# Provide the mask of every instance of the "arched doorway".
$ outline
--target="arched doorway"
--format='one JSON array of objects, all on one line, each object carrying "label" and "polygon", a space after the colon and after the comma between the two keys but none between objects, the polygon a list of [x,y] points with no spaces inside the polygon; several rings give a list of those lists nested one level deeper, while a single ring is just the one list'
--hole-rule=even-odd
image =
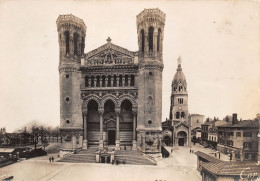
[{"label": "arched doorway", "polygon": [[187,143],[187,133],[184,131],[179,131],[177,134],[178,145],[181,146],[185,146]]},{"label": "arched doorway", "polygon": [[164,143],[168,146],[170,146],[171,142],[171,140],[169,136],[165,136],[163,140]]},{"label": "arched doorway", "polygon": [[120,108],[120,123],[119,127],[120,133],[120,145],[125,146],[131,146],[133,141],[133,118],[132,107],[132,103],[128,100],[126,99],[121,103]]},{"label": "arched doorway", "polygon": [[98,110],[98,103],[94,100],[90,100],[87,106],[88,110],[87,119],[87,131],[88,145],[97,145],[99,143],[100,131],[100,120]]},{"label": "arched doorway", "polygon": [[115,106],[114,102],[111,100],[107,100],[104,105],[104,123],[105,127],[104,133],[107,135],[103,137],[106,138],[105,143],[108,145],[115,145],[116,139],[116,121]]}]

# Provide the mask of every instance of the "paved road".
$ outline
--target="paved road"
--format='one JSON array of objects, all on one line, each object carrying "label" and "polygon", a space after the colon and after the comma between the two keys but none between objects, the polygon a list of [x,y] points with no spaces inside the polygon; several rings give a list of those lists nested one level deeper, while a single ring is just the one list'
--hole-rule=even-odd
[{"label": "paved road", "polygon": [[157,166],[149,166],[127,165],[94,164],[63,163],[59,162],[51,163],[48,162],[48,157],[41,157],[33,159],[23,161],[0,169],[0,175],[10,175],[14,176],[14,180],[36,181],[37,180],[44,181],[48,180],[55,181],[78,180],[76,181],[91,180],[110,181],[121,180],[128,181],[132,180],[139,181],[171,181],[176,180],[180,181],[185,180],[199,181],[202,179],[196,169],[196,156],[189,153],[189,148],[174,148],[173,154],[168,158],[163,159],[159,160]]}]

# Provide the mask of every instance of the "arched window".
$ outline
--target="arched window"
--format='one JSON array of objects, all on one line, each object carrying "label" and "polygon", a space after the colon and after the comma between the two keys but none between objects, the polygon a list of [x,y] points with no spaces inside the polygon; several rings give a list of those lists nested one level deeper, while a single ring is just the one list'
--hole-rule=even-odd
[{"label": "arched window", "polygon": [[129,77],[128,75],[125,75],[125,85],[123,86],[128,86],[129,84],[129,80],[130,82]]},{"label": "arched window", "polygon": [[116,75],[113,75],[113,79],[114,77],[113,82],[113,87],[114,87],[118,86],[116,85],[117,83],[117,79]]},{"label": "arched window", "polygon": [[183,89],[181,85],[179,87],[179,91],[182,91]]},{"label": "arched window", "polygon": [[100,87],[100,76],[97,76],[96,79],[96,87]]},{"label": "arched window", "polygon": [[180,117],[180,112],[176,112],[176,119],[179,119]]},{"label": "arched window", "polygon": [[144,31],[142,28],[141,33],[141,51],[144,52],[145,40],[144,35]]},{"label": "arched window", "polygon": [[160,47],[161,33],[161,29],[159,27],[158,31],[157,42],[157,51],[160,51]]},{"label": "arched window", "polygon": [[119,75],[119,87],[120,87],[124,86],[122,84],[122,75]]},{"label": "arched window", "polygon": [[76,33],[74,33],[74,38],[73,36],[74,40],[74,55],[77,55],[78,53],[78,34]]},{"label": "arched window", "polygon": [[174,85],[174,91],[178,90],[177,89],[176,85],[175,87]]},{"label": "arched window", "polygon": [[185,112],[181,112],[181,118],[185,118]]},{"label": "arched window", "polygon": [[133,75],[131,75],[131,79],[130,86],[134,86],[135,84],[135,76]]},{"label": "arched window", "polygon": [[106,76],[104,74],[102,77],[102,87],[105,87],[105,80]]},{"label": "arched window", "polygon": [[84,38],[82,36],[81,49],[81,54],[85,53],[84,52]]},{"label": "arched window", "polygon": [[91,80],[91,85],[89,86],[94,87],[94,77],[92,75]]},{"label": "arched window", "polygon": [[148,33],[149,39],[149,51],[153,51],[153,42],[154,28],[153,27],[149,27],[149,35]]},{"label": "arched window", "polygon": [[69,54],[69,36],[70,36],[68,31],[66,31],[65,34],[65,42],[66,50],[66,54]]},{"label": "arched window", "polygon": [[111,75],[108,75],[108,82],[107,86],[110,87],[112,87],[111,80]]},{"label": "arched window", "polygon": [[85,87],[86,87],[90,86],[88,85],[88,81],[89,77],[87,76],[85,76]]}]

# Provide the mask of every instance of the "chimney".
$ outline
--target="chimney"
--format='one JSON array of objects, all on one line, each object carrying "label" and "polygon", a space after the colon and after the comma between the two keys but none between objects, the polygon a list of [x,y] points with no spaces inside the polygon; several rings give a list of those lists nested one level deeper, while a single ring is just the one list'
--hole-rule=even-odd
[{"label": "chimney", "polygon": [[237,122],[237,113],[233,113],[232,118],[232,124],[236,124]]}]

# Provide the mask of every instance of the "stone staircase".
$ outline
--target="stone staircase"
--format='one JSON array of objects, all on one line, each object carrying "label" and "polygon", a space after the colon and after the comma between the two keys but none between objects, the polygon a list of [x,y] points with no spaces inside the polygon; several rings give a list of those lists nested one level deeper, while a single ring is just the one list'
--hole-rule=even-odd
[{"label": "stone staircase", "polygon": [[142,165],[156,165],[156,163],[145,157],[142,152],[135,150],[118,150],[116,151],[115,152],[115,160],[117,160],[121,163],[125,162],[125,164]]},{"label": "stone staircase", "polygon": [[64,162],[81,163],[96,163],[96,156],[95,152],[99,150],[98,149],[97,147],[91,147],[86,150],[82,150],[77,152],[78,153],[67,155],[69,156],[66,156],[60,160],[58,161],[60,162]]}]

